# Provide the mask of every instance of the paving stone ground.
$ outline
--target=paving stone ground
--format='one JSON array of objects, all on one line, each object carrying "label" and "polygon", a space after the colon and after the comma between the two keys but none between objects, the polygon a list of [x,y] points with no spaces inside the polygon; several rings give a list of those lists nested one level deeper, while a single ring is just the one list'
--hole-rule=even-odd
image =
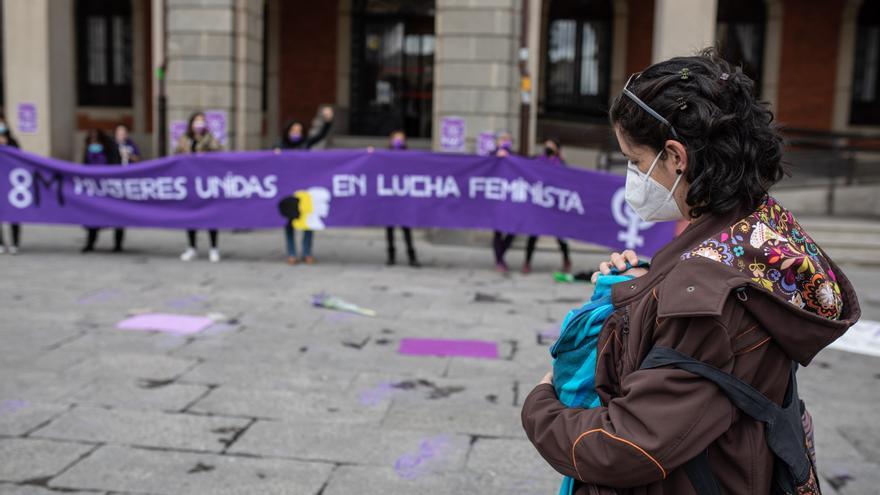
[{"label": "paving stone ground", "polygon": [[[417,246],[425,268],[384,267],[384,232],[377,229],[318,233],[315,247],[319,265],[290,267],[284,264],[282,232],[221,233],[224,261],[211,265],[204,258],[186,265],[177,259],[185,239],[183,233],[140,229],[129,232],[127,253],[78,254],[83,232],[77,228],[25,226],[23,252],[18,256],[0,256],[0,343],[0,494],[349,494],[554,494],[560,477],[540,459],[523,435],[518,415],[523,398],[551,366],[547,348],[564,314],[590,295],[589,286],[554,284],[549,273],[560,263],[556,251],[538,251],[534,274],[502,276],[493,272],[490,249],[433,245],[419,238]],[[880,393],[880,358],[826,349],[801,375],[801,390],[815,417],[820,469],[827,494],[880,494],[880,430],[876,425]],[[400,340],[407,337],[477,339],[498,343],[499,359],[412,357],[397,353]],[[129,315],[151,311],[216,317],[220,323],[191,336],[117,330],[115,325]],[[880,319],[880,269],[844,266],[862,295],[866,319]],[[311,307],[311,295],[324,291],[378,311],[375,319]],[[602,256],[575,253],[576,266],[586,269],[596,265]],[[521,251],[510,255],[512,267],[522,261]]]}]

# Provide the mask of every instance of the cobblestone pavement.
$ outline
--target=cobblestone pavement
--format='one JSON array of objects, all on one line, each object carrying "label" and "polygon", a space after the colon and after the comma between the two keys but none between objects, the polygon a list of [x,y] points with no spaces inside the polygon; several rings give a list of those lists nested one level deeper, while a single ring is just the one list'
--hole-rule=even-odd
[{"label": "cobblestone pavement", "polygon": [[[126,253],[78,254],[81,229],[26,226],[24,251],[18,256],[0,256],[0,339],[0,494],[39,495],[54,493],[223,494],[463,494],[553,494],[558,490],[559,476],[542,462],[523,435],[518,415],[522,400],[549,368],[548,347],[564,313],[589,296],[589,286],[554,284],[548,273],[560,262],[555,252],[539,251],[532,276],[494,274],[489,250],[417,243],[425,268],[384,267],[384,233],[377,231],[334,231],[316,235],[317,265],[289,267],[284,262],[282,232],[220,234],[225,259],[219,264],[178,261],[185,237],[179,232],[131,230]],[[880,430],[876,422],[880,396],[880,359],[827,349],[801,375],[802,391],[815,416],[820,465],[827,493],[880,494]],[[401,338],[479,339],[498,343],[498,359],[405,356],[397,353]],[[219,322],[193,335],[118,330],[115,326],[130,315],[148,312],[212,316]],[[880,319],[880,270],[845,267],[860,289],[867,318]],[[379,312],[374,319],[311,307],[310,296],[323,290]],[[594,267],[599,255],[574,255],[577,266]],[[521,260],[521,253],[511,254],[512,267]],[[111,232],[105,231],[101,242],[110,243]]]}]

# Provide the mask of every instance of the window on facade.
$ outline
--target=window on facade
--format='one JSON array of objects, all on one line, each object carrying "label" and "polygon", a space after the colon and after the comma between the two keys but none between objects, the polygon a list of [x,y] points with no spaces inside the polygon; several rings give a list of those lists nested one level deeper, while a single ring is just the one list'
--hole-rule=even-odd
[{"label": "window on facade", "polygon": [[610,1],[599,1],[553,0],[550,5],[547,29],[545,67],[545,93],[543,109],[546,114],[561,114],[604,117],[608,107],[608,101],[612,30],[612,6]]},{"label": "window on facade", "polygon": [[430,137],[433,93],[434,33],[434,1],[354,0],[352,20],[352,57],[350,130],[355,135],[386,135],[396,129],[403,129],[410,137]]},{"label": "window on facade", "polygon": [[720,54],[725,60],[742,67],[744,73],[755,82],[755,95],[760,95],[761,91],[766,23],[766,8],[764,0],[719,0],[716,33],[716,41]]},{"label": "window on facade", "polygon": [[875,2],[865,2],[859,13],[856,38],[850,123],[857,125],[880,125],[880,85],[878,85],[878,72],[880,72],[880,6]]},{"label": "window on facade", "polygon": [[77,5],[78,84],[80,105],[109,106],[130,106],[132,102],[132,45],[131,0],[78,0]]}]

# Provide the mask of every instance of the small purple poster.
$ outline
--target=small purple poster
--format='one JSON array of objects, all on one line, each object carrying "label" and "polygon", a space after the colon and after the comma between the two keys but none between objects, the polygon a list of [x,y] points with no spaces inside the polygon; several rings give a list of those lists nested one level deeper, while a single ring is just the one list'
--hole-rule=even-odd
[{"label": "small purple poster", "polygon": [[487,156],[492,154],[495,150],[495,145],[496,137],[494,132],[490,131],[483,131],[478,135],[477,144],[477,154],[480,156]]},{"label": "small purple poster", "polygon": [[35,103],[19,103],[17,107],[18,129],[19,132],[25,134],[35,134],[38,130],[38,120],[37,107]]},{"label": "small purple poster", "polygon": [[463,118],[459,117],[442,117],[440,124],[440,150],[447,152],[465,152],[465,122]]},{"label": "small purple poster", "polygon": [[170,122],[169,127],[169,142],[168,149],[169,153],[173,153],[181,136],[185,134],[187,130],[187,121],[183,120],[175,120]]},{"label": "small purple poster", "polygon": [[207,122],[208,128],[213,135],[224,148],[227,146],[227,112],[222,110],[211,110],[205,112],[205,117]]}]

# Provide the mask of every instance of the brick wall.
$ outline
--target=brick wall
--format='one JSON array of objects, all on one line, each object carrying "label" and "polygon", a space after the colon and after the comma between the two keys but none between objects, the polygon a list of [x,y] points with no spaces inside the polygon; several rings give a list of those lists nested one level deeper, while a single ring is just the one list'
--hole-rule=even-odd
[{"label": "brick wall", "polygon": [[270,136],[279,133],[281,125],[292,117],[301,120],[308,126],[319,104],[334,103],[336,98],[336,53],[338,10],[338,2],[334,0],[318,2],[301,0],[285,0],[281,5],[280,40],[280,85],[279,107],[280,122],[268,124]]},{"label": "brick wall", "polygon": [[779,96],[777,108],[777,118],[783,124],[790,127],[830,130],[832,125],[835,83],[838,60],[838,49],[844,0],[785,0],[783,7],[783,25],[779,83]]}]

